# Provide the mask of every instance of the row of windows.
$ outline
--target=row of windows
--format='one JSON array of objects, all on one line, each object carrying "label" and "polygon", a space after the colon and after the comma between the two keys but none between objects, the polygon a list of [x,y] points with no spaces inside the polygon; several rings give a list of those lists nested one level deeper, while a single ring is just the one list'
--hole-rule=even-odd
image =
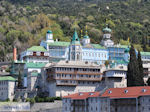
[{"label": "row of windows", "polygon": [[4,88],[0,88],[0,90],[7,90],[7,87],[2,87]]},{"label": "row of windows", "polygon": [[107,58],[107,54],[103,53],[93,53],[83,52],[82,54],[83,56],[96,57],[102,57]]},{"label": "row of windows", "polygon": [[[89,81],[78,81],[78,85],[79,84],[99,84],[99,82]],[[56,83],[69,83],[76,84],[77,82],[77,81],[70,81],[62,80],[59,82]]]},{"label": "row of windows", "polygon": [[7,81],[0,81],[0,85],[4,85],[7,84]]},{"label": "row of windows", "polygon": [[148,56],[142,56],[142,59],[150,59],[150,56],[146,57]]},{"label": "row of windows", "polygon": [[35,58],[28,57],[28,59],[33,60],[37,59],[38,60],[48,60],[48,58],[37,58],[33,57]]},{"label": "row of windows", "polygon": [[86,78],[84,77],[89,78],[100,78],[100,75],[79,75],[75,76],[70,74],[57,74],[57,77],[71,77],[69,78],[75,77],[73,78],[77,77],[75,78],[79,77]]},{"label": "row of windows", "polygon": [[56,70],[61,71],[74,71],[72,70],[79,71],[85,71],[96,72],[100,72],[100,69],[94,69],[82,68],[56,68]]}]

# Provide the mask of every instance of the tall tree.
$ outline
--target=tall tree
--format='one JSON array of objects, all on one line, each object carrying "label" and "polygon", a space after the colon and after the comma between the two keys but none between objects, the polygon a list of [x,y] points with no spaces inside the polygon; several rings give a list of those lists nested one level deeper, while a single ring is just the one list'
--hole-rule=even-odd
[{"label": "tall tree", "polygon": [[150,86],[150,76],[147,81],[148,86]]},{"label": "tall tree", "polygon": [[139,50],[138,53],[138,57],[137,61],[138,61],[139,72],[137,77],[136,77],[138,85],[143,86],[144,86],[144,80],[143,79],[144,75],[143,64],[141,58],[141,54]]},{"label": "tall tree", "polygon": [[19,69],[18,81],[18,88],[22,88],[23,87],[22,83],[22,79],[20,70]]},{"label": "tall tree", "polygon": [[[144,85],[143,76],[143,69],[141,68],[142,66],[141,56],[139,52],[138,58],[140,59],[137,59],[136,53],[133,45],[131,45],[130,52],[130,61],[128,65],[127,78],[127,86],[130,86],[128,87],[133,86],[143,86]],[[141,72],[139,71],[142,70]]]},{"label": "tall tree", "polygon": [[143,36],[142,38],[142,42],[141,42],[143,50],[146,51],[147,51],[146,44],[146,40]]},{"label": "tall tree", "polygon": [[132,44],[129,52],[130,54],[130,61],[128,65],[127,78],[127,86],[135,86],[136,85],[135,78],[135,77],[137,74],[136,70],[139,71],[139,69],[137,65],[137,62],[135,50],[133,46]]}]

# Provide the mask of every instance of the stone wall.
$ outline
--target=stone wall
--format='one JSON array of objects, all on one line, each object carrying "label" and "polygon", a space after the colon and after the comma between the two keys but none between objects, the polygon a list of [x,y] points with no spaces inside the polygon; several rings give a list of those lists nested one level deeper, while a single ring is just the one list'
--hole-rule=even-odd
[{"label": "stone wall", "polygon": [[46,103],[36,103],[32,105],[31,106],[31,112],[37,112],[35,111],[44,112],[62,112],[62,101],[54,101],[56,102]]}]

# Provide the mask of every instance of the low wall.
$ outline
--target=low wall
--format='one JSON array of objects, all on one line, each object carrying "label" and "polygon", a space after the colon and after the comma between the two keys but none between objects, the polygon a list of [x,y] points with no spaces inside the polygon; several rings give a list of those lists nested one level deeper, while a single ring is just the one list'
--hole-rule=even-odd
[{"label": "low wall", "polygon": [[54,101],[56,102],[42,103],[37,103],[31,104],[31,112],[37,112],[35,111],[42,112],[62,112],[62,101]]}]

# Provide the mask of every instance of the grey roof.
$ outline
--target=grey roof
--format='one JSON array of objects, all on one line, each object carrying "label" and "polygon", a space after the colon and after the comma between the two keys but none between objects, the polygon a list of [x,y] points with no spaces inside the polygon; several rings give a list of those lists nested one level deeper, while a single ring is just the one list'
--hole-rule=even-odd
[{"label": "grey roof", "polygon": [[51,67],[49,66],[56,67],[63,67],[76,68],[99,68],[101,67],[97,64],[89,62],[81,61],[68,61],[62,60],[56,63],[47,64],[45,67],[49,67],[47,66]]}]

